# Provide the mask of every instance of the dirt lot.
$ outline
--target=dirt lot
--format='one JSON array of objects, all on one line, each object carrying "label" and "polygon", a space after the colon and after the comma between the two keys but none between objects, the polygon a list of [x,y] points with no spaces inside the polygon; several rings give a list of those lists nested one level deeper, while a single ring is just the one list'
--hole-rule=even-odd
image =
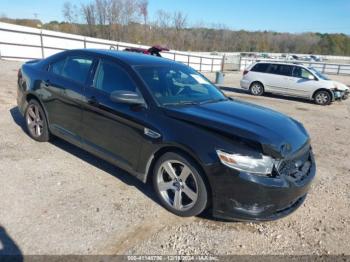
[{"label": "dirt lot", "polygon": [[[350,100],[323,107],[304,101],[273,96],[263,97],[253,97],[236,88],[228,94],[233,97],[269,107],[285,113],[304,123],[311,136],[316,158],[318,171],[310,193],[303,206],[293,214],[278,221],[263,223],[244,223],[217,221],[210,217],[180,218],[168,213],[156,201],[150,185],[144,185],[126,173],[91,155],[59,139],[51,143],[36,143],[23,132],[24,123],[16,107],[16,74],[20,63],[0,61],[0,249],[10,252],[28,254],[214,254],[350,254],[350,163],[349,159],[350,121]],[[237,86],[240,74],[226,75],[226,85]],[[343,82],[350,85],[350,77],[341,77]]]}]

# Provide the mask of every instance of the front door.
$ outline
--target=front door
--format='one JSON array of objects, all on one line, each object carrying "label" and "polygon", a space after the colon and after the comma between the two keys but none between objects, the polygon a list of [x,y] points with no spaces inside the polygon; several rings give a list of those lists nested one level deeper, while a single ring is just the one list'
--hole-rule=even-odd
[{"label": "front door", "polygon": [[268,74],[266,74],[266,79],[265,81],[267,86],[266,89],[267,92],[273,92],[271,93],[281,94],[285,95],[289,93],[290,77],[292,76],[292,72],[293,66],[289,65],[281,64],[271,64],[268,68],[267,70]]},{"label": "front door", "polygon": [[92,151],[122,167],[127,170],[136,168],[139,156],[144,139],[144,122],[147,117],[147,109],[139,106],[133,106],[128,104],[113,102],[110,98],[111,92],[119,90],[138,91],[135,83],[126,70],[115,62],[101,59],[98,64],[92,86],[86,88],[85,95],[87,102],[84,107],[83,114],[83,142],[89,147],[88,150]]},{"label": "front door", "polygon": [[299,66],[295,66],[293,70],[293,75],[290,79],[289,90],[288,90],[290,95],[309,98],[312,96],[314,90],[316,90],[318,86],[317,80],[313,74],[309,71],[304,68]]}]

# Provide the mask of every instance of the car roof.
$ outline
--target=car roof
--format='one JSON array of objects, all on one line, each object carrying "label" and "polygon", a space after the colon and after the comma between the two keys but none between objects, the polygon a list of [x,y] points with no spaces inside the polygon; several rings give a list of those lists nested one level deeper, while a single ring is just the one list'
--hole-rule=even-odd
[{"label": "car roof", "polygon": [[112,57],[117,59],[131,66],[146,65],[175,65],[173,64],[180,65],[178,64],[183,65],[183,64],[166,58],[149,55],[139,53],[124,51],[120,51],[104,49],[79,49],[75,50],[72,50],[72,52],[77,51],[79,51],[97,55],[102,55]]},{"label": "car roof", "polygon": [[285,65],[298,66],[307,68],[303,65],[304,64],[294,62],[290,62],[274,61],[257,61],[256,64],[262,63],[267,64],[276,64]]}]

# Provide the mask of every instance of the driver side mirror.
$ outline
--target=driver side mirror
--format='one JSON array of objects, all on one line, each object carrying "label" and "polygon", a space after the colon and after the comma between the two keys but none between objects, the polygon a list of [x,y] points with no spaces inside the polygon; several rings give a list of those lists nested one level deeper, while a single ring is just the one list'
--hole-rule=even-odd
[{"label": "driver side mirror", "polygon": [[136,92],[129,91],[125,90],[119,90],[111,93],[110,98],[113,102],[122,103],[133,105],[145,105],[145,102],[143,98]]}]

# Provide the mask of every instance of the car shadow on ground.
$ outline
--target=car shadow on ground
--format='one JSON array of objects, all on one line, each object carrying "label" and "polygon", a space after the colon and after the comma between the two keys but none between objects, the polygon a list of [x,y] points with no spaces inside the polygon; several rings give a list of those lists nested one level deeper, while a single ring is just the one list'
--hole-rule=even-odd
[{"label": "car shadow on ground", "polygon": [[[261,96],[263,97],[267,97],[276,99],[281,100],[287,100],[291,101],[304,103],[309,104],[315,104],[313,101],[301,98],[285,96],[269,93],[265,93]],[[229,92],[240,94],[246,94],[252,96],[252,98],[255,98],[255,96],[251,95],[248,91],[241,88],[225,86],[220,86],[220,89],[224,91]]]},{"label": "car shadow on ground", "polygon": [[[161,206],[161,205],[153,189],[152,184],[150,180],[146,183],[142,182],[132,175],[125,171],[107,162],[102,159],[97,157],[82,149],[67,142],[62,139],[55,137],[50,143],[55,146],[83,160],[89,164],[97,168],[102,170],[118,179],[129,186],[133,186],[154,202]],[[29,136],[26,129],[25,124],[25,120],[19,111],[18,107],[14,107],[9,111],[15,123]],[[219,221],[221,220],[214,218],[211,214],[211,210],[209,209],[200,215],[199,217],[206,220]]]},{"label": "car shadow on ground", "polygon": [[0,261],[5,262],[13,261],[18,262],[23,261],[23,257],[22,253],[20,249],[16,243],[8,234],[5,229],[5,228],[0,225]]}]

